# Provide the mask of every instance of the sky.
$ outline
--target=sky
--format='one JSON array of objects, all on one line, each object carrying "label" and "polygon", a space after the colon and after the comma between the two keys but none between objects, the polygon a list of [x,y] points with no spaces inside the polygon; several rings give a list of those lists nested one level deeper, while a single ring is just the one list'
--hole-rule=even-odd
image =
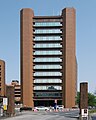
[{"label": "sky", "polygon": [[6,64],[6,71],[5,69],[6,75],[6,83],[8,84],[13,80],[19,80],[20,82],[20,10],[23,8],[31,8],[34,10],[34,14],[38,16],[39,15],[47,15],[45,16],[52,15],[60,15],[61,12],[63,8],[68,7],[74,7],[76,10],[76,54],[78,65],[78,90],[79,92],[79,87],[81,82],[88,82],[88,91],[92,93],[94,93],[96,89],[96,52],[95,54],[96,48],[96,0],[0,0],[0,59],[4,60]]}]

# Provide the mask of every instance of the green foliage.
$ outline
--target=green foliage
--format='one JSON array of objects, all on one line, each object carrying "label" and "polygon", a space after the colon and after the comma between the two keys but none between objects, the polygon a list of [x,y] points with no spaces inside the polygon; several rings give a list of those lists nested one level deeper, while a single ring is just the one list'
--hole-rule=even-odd
[{"label": "green foliage", "polygon": [[88,106],[96,106],[96,96],[91,93],[88,93]]},{"label": "green foliage", "polygon": [[96,113],[96,109],[92,110],[90,110],[89,113]]},{"label": "green foliage", "polygon": [[79,105],[80,101],[80,92],[77,92],[76,100],[76,104]]},{"label": "green foliage", "polygon": [[[88,93],[88,106],[96,106],[96,96],[94,94],[90,93]],[[76,104],[79,105],[80,103],[80,92],[77,92],[76,100]]]}]

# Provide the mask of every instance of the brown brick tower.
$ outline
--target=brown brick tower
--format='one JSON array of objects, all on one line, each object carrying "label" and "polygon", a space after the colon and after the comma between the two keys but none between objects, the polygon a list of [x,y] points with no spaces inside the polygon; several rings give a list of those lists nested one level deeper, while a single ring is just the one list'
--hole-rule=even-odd
[{"label": "brown brick tower", "polygon": [[77,81],[76,73],[77,67],[76,69],[77,64],[76,66],[76,60],[75,43],[76,45],[75,41],[76,37],[75,39],[75,23],[76,25],[75,18],[75,9],[73,8],[69,9],[67,8],[62,11],[63,21],[63,42],[62,40],[63,44],[63,81],[64,79],[63,84],[63,101],[65,105],[65,107],[71,107],[75,105],[76,88],[76,82],[77,84],[76,79]]},{"label": "brown brick tower", "polygon": [[21,74],[21,97],[23,105],[30,106],[44,105],[47,106],[54,105],[54,101],[57,101],[57,104],[62,104],[66,107],[70,108],[75,106],[75,99],[77,87],[77,70],[75,44],[76,46],[75,40],[76,42],[75,33],[75,9],[73,8],[66,8],[62,10],[62,14],[59,16],[34,16],[33,10],[31,9],[22,9],[20,13],[21,17],[20,19],[21,21]]},{"label": "brown brick tower", "polygon": [[0,96],[5,96],[5,62],[2,60],[0,60]]},{"label": "brown brick tower", "polygon": [[32,48],[33,44],[33,27],[32,29],[33,23],[33,11],[30,9],[25,9],[21,10],[21,32],[20,30],[21,34],[21,56],[20,54],[21,58],[21,90],[22,88],[21,93],[22,91],[21,95],[23,96],[21,96],[23,104],[27,106],[33,106],[33,99],[32,101],[33,95],[33,71],[32,67],[33,69],[33,46]]}]

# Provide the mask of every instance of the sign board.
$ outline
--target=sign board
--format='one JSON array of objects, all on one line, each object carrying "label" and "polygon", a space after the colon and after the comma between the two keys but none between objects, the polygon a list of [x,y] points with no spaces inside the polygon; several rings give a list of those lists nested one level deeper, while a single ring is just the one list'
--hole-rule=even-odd
[{"label": "sign board", "polygon": [[6,105],[8,105],[8,98],[3,98],[3,106]]},{"label": "sign board", "polygon": [[5,110],[7,110],[7,105],[4,105],[3,108]]},{"label": "sign board", "polygon": [[88,109],[81,109],[81,116],[83,117],[87,117],[88,115]]}]

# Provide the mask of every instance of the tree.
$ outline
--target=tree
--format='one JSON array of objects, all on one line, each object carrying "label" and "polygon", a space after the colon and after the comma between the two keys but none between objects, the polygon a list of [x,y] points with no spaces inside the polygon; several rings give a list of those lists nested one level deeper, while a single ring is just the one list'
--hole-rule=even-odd
[{"label": "tree", "polygon": [[88,106],[96,106],[96,96],[94,94],[90,93],[88,93]]},{"label": "tree", "polygon": [[80,92],[77,92],[76,101],[76,103],[79,107],[80,99]]},{"label": "tree", "polygon": [[[88,106],[96,106],[96,96],[94,94],[90,93],[88,93]],[[76,100],[76,104],[79,105],[80,103],[80,92],[77,92]]]}]

